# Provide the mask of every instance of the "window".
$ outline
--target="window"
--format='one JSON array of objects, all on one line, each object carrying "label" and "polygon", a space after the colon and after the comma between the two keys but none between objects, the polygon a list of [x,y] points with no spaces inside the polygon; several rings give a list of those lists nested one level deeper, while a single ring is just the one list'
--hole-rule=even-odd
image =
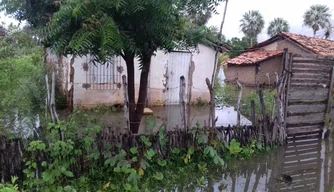
[{"label": "window", "polygon": [[121,57],[114,57],[106,62],[105,64],[101,64],[97,62],[95,62],[92,58],[88,57],[87,56],[87,61],[84,65],[84,69],[86,72],[86,89],[97,89],[104,90],[113,89],[117,89],[121,87],[121,76],[122,70],[121,61]]}]

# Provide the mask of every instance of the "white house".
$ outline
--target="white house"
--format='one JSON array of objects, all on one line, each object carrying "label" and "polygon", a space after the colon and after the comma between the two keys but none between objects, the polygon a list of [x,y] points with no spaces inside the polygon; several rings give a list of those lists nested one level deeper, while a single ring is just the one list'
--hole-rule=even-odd
[{"label": "white house", "polygon": [[[209,92],[205,80],[207,78],[211,79],[212,73],[214,69],[215,48],[200,44],[195,51],[178,51],[167,53],[158,50],[152,58],[148,83],[148,95],[147,104],[150,106],[158,106],[168,104],[179,104],[180,81],[180,77],[184,75],[186,82],[186,102],[191,103],[200,101],[209,102],[210,98]],[[122,84],[122,76],[127,74],[125,61],[120,57],[113,58],[112,62],[102,65],[93,63],[90,56],[74,57],[74,79],[73,104],[75,108],[84,106],[89,108],[98,106],[120,104],[124,103],[124,98]],[[69,78],[70,64],[71,56],[61,59],[63,69],[63,86],[69,90],[71,86]],[[135,76],[136,98],[138,95],[140,76],[140,72],[138,61],[135,61]],[[60,63],[54,55],[48,54],[48,62],[55,63]]]}]

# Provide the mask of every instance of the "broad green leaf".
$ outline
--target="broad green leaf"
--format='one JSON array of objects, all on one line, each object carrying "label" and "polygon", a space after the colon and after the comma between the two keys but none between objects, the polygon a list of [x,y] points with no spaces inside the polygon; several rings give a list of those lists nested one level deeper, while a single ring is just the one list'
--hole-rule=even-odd
[{"label": "broad green leaf", "polygon": [[137,147],[134,147],[130,149],[130,152],[134,155],[138,153],[138,151]]},{"label": "broad green leaf", "polygon": [[138,158],[137,157],[133,157],[132,160],[132,162],[137,162],[138,160]]},{"label": "broad green leaf", "polygon": [[73,173],[70,171],[66,171],[62,173],[64,174],[64,175],[68,177],[74,177]]},{"label": "broad green leaf", "polygon": [[173,148],[172,151],[172,153],[177,154],[179,154],[180,153],[180,149],[178,148]]},{"label": "broad green leaf", "polygon": [[114,170],[114,172],[118,173],[122,171],[121,170],[120,167],[115,167]]},{"label": "broad green leaf", "polygon": [[153,175],[153,176],[155,179],[160,181],[163,180],[164,176],[161,172],[158,172]]},{"label": "broad green leaf", "polygon": [[48,165],[47,164],[46,161],[44,161],[40,164],[44,167]]},{"label": "broad green leaf", "polygon": [[48,182],[51,178],[51,174],[50,176],[49,172],[43,172],[42,175],[43,181]]},{"label": "broad green leaf", "polygon": [[132,188],[130,184],[128,183],[124,184],[123,186],[126,191],[131,191],[131,187]]},{"label": "broad green leaf", "polygon": [[147,161],[143,159],[142,159],[140,163],[140,167],[145,170],[149,165]]},{"label": "broad green leaf", "polygon": [[188,154],[191,155],[194,153],[194,147],[192,145],[188,150]]},{"label": "broad green leaf", "polygon": [[167,161],[165,160],[160,161],[162,160],[158,160],[158,164],[163,167],[167,165]]}]

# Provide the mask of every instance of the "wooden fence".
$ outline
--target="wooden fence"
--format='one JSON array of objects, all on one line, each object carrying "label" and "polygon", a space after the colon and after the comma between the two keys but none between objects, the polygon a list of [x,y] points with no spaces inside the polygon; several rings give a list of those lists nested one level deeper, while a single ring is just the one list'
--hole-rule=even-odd
[{"label": "wooden fence", "polygon": [[[4,137],[0,137],[0,182],[6,182],[10,181],[10,177],[15,175],[22,179],[24,176],[22,171],[25,169],[24,158],[30,155],[25,149],[28,145],[29,141],[21,139],[8,139]],[[186,148],[197,145],[197,138],[199,134],[203,134],[205,132],[209,135],[209,129],[200,129],[196,131],[188,131],[177,129],[166,133],[165,134],[167,141],[167,150],[162,150],[163,147],[158,134],[146,135],[152,143],[152,147],[156,150],[161,157],[159,158],[167,158],[171,155],[171,150],[176,147],[181,148]],[[133,147],[137,147],[140,154],[143,149],[140,139],[141,135],[123,134],[112,132],[102,132],[102,133],[98,135],[95,140],[96,145],[101,154],[103,154],[108,150],[112,156],[118,153],[120,149],[128,151]],[[235,139],[243,145],[248,145],[252,140],[263,141],[263,135],[260,131],[261,129],[252,126],[236,127],[227,126],[229,127],[218,127],[213,135],[215,138],[228,143],[233,139]],[[86,171],[89,167],[89,162],[85,161],[86,157],[84,152],[81,157],[79,157],[78,162],[75,166],[71,168],[75,175],[80,175]],[[39,159],[41,162],[47,158],[47,154],[41,154]],[[75,145],[80,145],[79,140],[74,140]]]},{"label": "wooden fence", "polygon": [[326,123],[326,116],[330,117],[331,107],[331,99],[333,84],[334,72],[333,67],[334,63],[334,59],[330,57],[324,57],[312,55],[302,55],[290,54],[286,63],[285,71],[287,71],[286,97],[285,106],[286,106],[285,113],[286,128],[288,137],[289,138],[299,135],[317,134],[321,135],[323,128]]}]

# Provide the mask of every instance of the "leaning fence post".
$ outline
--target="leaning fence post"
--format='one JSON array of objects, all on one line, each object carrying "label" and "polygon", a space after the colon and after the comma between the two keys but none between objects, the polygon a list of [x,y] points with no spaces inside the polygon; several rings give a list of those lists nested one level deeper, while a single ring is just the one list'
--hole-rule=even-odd
[{"label": "leaning fence post", "polygon": [[126,75],[124,75],[123,74],[122,79],[124,94],[124,111],[125,127],[125,132],[129,132],[129,108],[128,93],[128,89],[127,87],[128,85],[126,81]]},{"label": "leaning fence post", "polygon": [[185,78],[186,77],[182,76],[180,78],[180,93],[179,93],[181,109],[181,114],[182,122],[185,130],[186,128],[187,130],[186,117],[186,104],[185,97],[186,85]]},{"label": "leaning fence post", "polygon": [[239,87],[239,92],[237,104],[237,127],[240,127],[240,109],[242,94],[243,90],[242,85],[238,82],[240,81],[237,81],[238,89]]}]

